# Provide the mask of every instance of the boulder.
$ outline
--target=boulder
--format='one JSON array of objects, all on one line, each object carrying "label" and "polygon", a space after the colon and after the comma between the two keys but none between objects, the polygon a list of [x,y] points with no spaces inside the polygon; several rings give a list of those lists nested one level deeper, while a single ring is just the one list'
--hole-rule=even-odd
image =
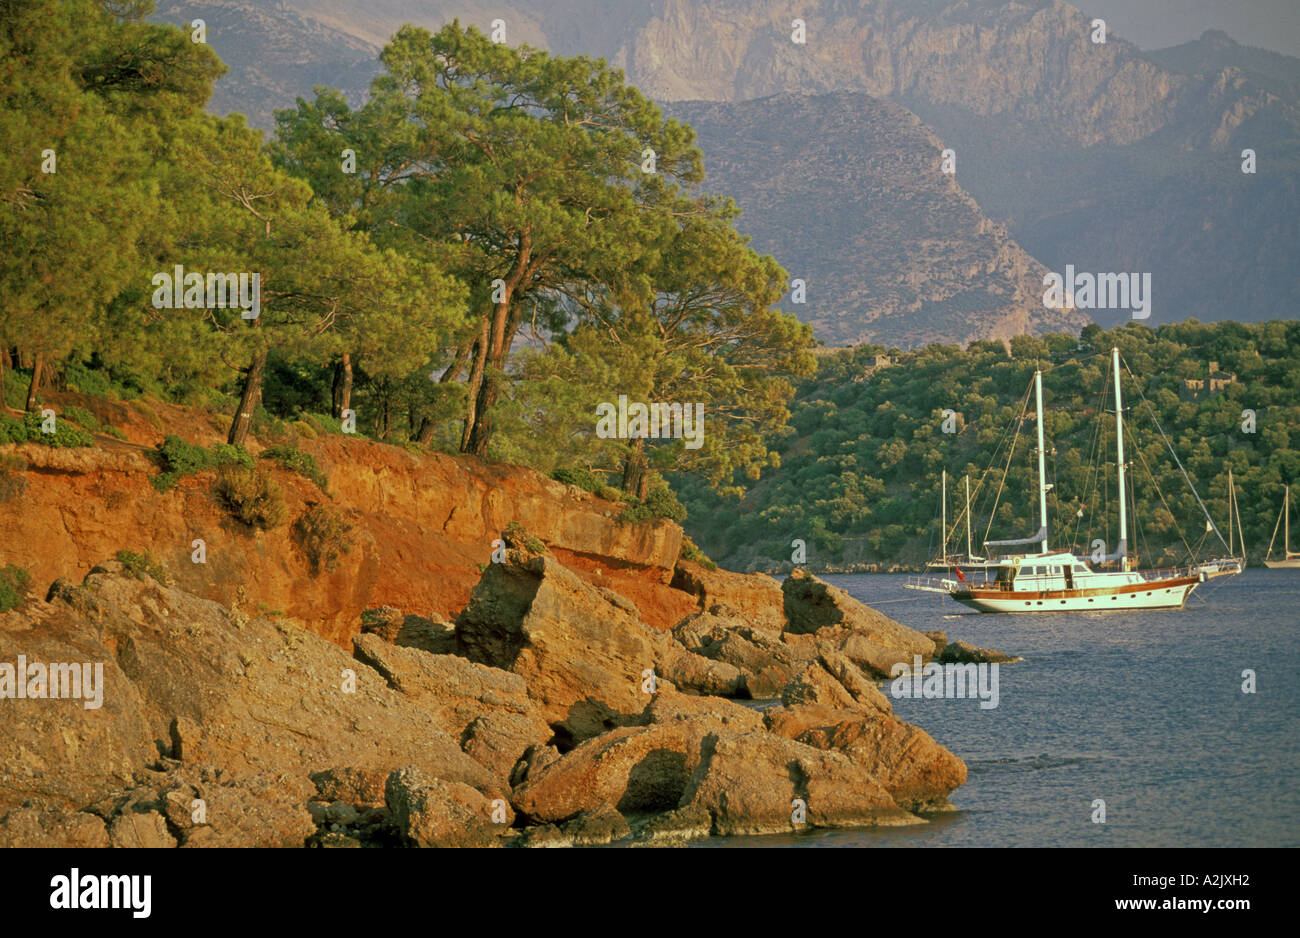
[{"label": "boulder", "polygon": [[101,818],[91,813],[56,809],[43,810],[33,807],[16,808],[0,817],[0,848],[53,848],[57,847],[90,848],[108,847],[110,842],[106,826]]},{"label": "boulder", "polygon": [[728,607],[731,615],[744,620],[751,626],[779,633],[785,628],[785,615],[780,583],[773,578],[762,574],[742,574],[721,570],[709,570],[694,562],[679,560],[674,570],[671,586],[695,596],[700,610],[709,610],[718,605]]},{"label": "boulder", "polygon": [[788,632],[799,634],[820,634],[823,629],[846,630],[828,634],[840,643],[840,650],[881,678],[888,677],[891,667],[900,661],[911,665],[914,654],[927,658],[935,652],[934,642],[926,636],[895,621],[851,597],[847,593],[798,568],[782,584]]},{"label": "boulder", "polygon": [[524,679],[515,673],[479,664],[454,655],[434,655],[422,650],[391,645],[374,635],[361,634],[353,642],[355,658],[382,674],[389,686],[429,713],[441,729],[452,738],[462,740],[462,749],[505,781],[527,748],[535,744],[546,743],[553,735],[527,691]]},{"label": "boulder", "polygon": [[656,667],[666,647],[665,636],[650,629],[548,555],[529,556],[510,550],[504,562],[490,564],[457,622],[456,633],[461,652],[472,661],[513,672],[523,678],[540,716],[554,728],[567,746],[594,737],[611,728],[633,722],[646,705],[642,687],[644,672]]},{"label": "boulder", "polygon": [[966,767],[962,761],[923,731],[880,709],[842,709],[817,703],[786,705],[768,712],[764,717],[771,732],[821,750],[840,752],[872,774],[900,806],[910,811],[933,810],[947,806],[947,796],[966,781]]},{"label": "boulder", "polygon": [[517,810],[528,818],[548,822],[563,821],[607,802],[624,814],[659,812],[676,808],[690,776],[698,764],[701,741],[710,732],[741,732],[763,730],[762,714],[722,698],[708,698],[665,692],[656,695],[641,717],[644,725],[619,728],[586,742],[546,766],[530,771],[526,781],[515,789],[512,801]]},{"label": "boulder", "polygon": [[983,649],[966,642],[958,640],[943,646],[936,659],[940,664],[954,663],[958,664],[975,663],[1010,663],[1022,661],[1020,657],[1009,655],[990,649]]},{"label": "boulder", "polygon": [[[739,734],[711,734],[704,739],[700,761],[682,797],[681,806],[707,810],[712,820],[712,834],[723,836],[788,832],[804,829],[864,826],[894,826],[925,822],[899,807],[891,795],[870,772],[841,753],[821,750],[762,731]],[[804,816],[802,824],[795,813],[801,808]]]},{"label": "boulder", "polygon": [[465,784],[431,777],[416,767],[407,767],[394,772],[389,776],[386,786],[386,802],[394,824],[403,837],[415,847],[485,847],[501,845],[500,835],[507,829],[508,824],[494,824],[492,820],[492,805],[482,794]]}]

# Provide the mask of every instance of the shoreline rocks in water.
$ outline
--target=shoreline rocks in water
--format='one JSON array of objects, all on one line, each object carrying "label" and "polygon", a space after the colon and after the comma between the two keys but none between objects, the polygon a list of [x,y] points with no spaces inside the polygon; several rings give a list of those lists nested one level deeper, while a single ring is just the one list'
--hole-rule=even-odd
[{"label": "shoreline rocks in water", "polygon": [[[79,584],[58,581],[46,601],[0,616],[0,660],[103,662],[103,707],[91,711],[76,700],[5,700],[0,710],[0,845],[166,846],[562,846],[634,840],[649,843],[854,826],[922,824],[920,813],[951,808],[948,798],[967,778],[963,761],[923,731],[899,719],[875,682],[894,661],[960,655],[962,661],[1012,659],[907,628],[806,573],[776,581],[679,565],[671,588],[693,596],[698,608],[666,631],[641,622],[634,603],[577,575],[548,552],[509,550],[503,562],[489,564],[453,626],[388,607],[367,611],[351,652],[288,622],[253,617],[105,562]],[[736,700],[767,698],[776,705],[763,712]]]}]

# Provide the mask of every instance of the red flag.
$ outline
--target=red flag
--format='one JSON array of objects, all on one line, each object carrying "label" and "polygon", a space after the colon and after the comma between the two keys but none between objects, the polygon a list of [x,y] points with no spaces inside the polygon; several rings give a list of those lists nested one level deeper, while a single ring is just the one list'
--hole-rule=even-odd
[{"label": "red flag", "polygon": [[960,582],[965,583],[966,579],[959,567],[954,567],[957,577]]}]

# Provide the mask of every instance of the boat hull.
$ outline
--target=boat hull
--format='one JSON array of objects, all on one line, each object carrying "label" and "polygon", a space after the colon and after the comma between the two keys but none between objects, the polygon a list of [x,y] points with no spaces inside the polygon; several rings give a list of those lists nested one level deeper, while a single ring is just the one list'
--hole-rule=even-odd
[{"label": "boat hull", "polygon": [[1190,576],[1115,587],[1038,592],[983,589],[958,590],[950,594],[957,602],[984,613],[1038,613],[1080,611],[1117,611],[1183,608],[1190,594],[1201,581],[1200,577]]},{"label": "boat hull", "polygon": [[1300,569],[1300,558],[1292,558],[1284,560],[1264,561],[1263,565],[1270,569]]}]

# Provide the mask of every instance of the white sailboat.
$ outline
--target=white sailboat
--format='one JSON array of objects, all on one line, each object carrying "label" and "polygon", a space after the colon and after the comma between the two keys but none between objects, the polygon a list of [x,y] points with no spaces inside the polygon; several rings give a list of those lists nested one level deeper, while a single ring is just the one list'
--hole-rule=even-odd
[{"label": "white sailboat", "polygon": [[1266,557],[1263,564],[1270,569],[1300,569],[1300,552],[1290,551],[1289,522],[1290,486],[1286,485],[1284,495],[1283,508],[1278,521],[1284,524],[1283,553],[1280,558],[1272,559],[1273,546],[1278,532],[1278,525],[1276,524]]},{"label": "white sailboat", "polygon": [[917,578],[905,585],[909,589],[946,594],[960,604],[986,613],[1028,613],[1181,608],[1197,585],[1213,576],[1241,572],[1236,557],[1178,570],[1138,571],[1130,568],[1127,535],[1126,472],[1119,350],[1112,348],[1119,499],[1119,542],[1117,551],[1102,562],[1118,562],[1118,570],[1093,570],[1085,560],[1068,551],[1052,551],[1049,546],[1042,384],[1042,372],[1036,370],[1034,384],[1037,412],[1037,449],[1040,528],[1035,535],[1019,540],[985,541],[986,548],[1040,545],[1037,553],[1004,554],[995,561],[972,557],[968,538],[966,569],[947,561],[946,504],[944,510],[944,566],[954,571],[954,578]]}]

